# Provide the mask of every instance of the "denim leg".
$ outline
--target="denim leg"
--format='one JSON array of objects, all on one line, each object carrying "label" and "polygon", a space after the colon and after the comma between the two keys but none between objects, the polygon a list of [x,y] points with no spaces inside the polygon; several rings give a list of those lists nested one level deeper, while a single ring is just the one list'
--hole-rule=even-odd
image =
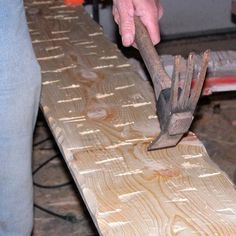
[{"label": "denim leg", "polygon": [[22,0],[16,0],[6,1],[0,0],[0,236],[30,236],[33,224],[33,196],[31,160],[32,156],[32,136],[38,109],[40,90],[40,71],[32,47],[27,27]]}]

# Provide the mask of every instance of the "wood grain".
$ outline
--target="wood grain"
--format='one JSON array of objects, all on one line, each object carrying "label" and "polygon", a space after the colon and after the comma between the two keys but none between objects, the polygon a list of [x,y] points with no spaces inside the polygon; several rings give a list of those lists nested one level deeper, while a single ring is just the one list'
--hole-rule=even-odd
[{"label": "wood grain", "polygon": [[233,185],[222,171],[211,162],[204,147],[191,132],[176,148],[166,149],[159,151],[147,152],[147,145],[159,132],[159,127],[155,111],[154,95],[152,89],[147,81],[142,80],[129,63],[122,55],[114,44],[110,43],[104,36],[100,27],[94,23],[81,7],[72,7],[64,6],[62,1],[31,1],[25,1],[29,26],[33,44],[39,62],[41,66],[43,79],[41,106],[49,125],[67,164],[100,235],[179,235],[183,236],[200,235],[236,235],[236,193]]}]

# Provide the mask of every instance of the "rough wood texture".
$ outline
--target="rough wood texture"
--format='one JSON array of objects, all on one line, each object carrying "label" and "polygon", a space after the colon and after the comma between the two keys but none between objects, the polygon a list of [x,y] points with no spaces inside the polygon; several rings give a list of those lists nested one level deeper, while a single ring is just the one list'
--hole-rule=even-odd
[{"label": "rough wood texture", "polygon": [[33,43],[37,56],[42,68],[43,84],[41,106],[54,136],[99,232],[103,235],[236,235],[236,194],[232,184],[225,175],[210,160],[204,147],[193,134],[189,134],[177,147],[162,151],[146,152],[147,145],[159,132],[157,119],[155,115],[155,105],[153,92],[148,82],[141,80],[115,46],[105,39],[101,30],[84,11],[82,7],[73,8],[64,6],[61,1],[29,1],[26,4],[29,25]]}]

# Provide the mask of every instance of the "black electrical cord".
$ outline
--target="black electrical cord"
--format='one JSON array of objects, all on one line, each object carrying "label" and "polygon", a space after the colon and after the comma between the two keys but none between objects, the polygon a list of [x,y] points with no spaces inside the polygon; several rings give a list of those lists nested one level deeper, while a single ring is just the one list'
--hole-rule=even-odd
[{"label": "black electrical cord", "polygon": [[[79,221],[76,216],[70,213],[69,213],[65,215],[59,214],[55,212],[41,206],[36,203],[34,203],[34,207],[37,208],[42,211],[55,217],[62,219],[71,223],[76,223]],[[38,187],[43,188],[50,189],[54,189],[64,187],[71,184],[73,182],[71,181],[56,185],[43,185],[39,184],[34,181],[33,184]],[[60,154],[55,154],[55,155],[51,157],[34,170],[32,174],[33,174],[33,176],[41,169],[54,159],[58,157],[59,155]],[[48,140],[50,138],[47,138],[37,143],[36,144],[37,146],[38,145]],[[34,145],[35,147],[35,143]]]},{"label": "black electrical cord", "polygon": [[50,189],[54,189],[64,187],[72,184],[72,181],[69,181],[61,184],[55,185],[43,185],[39,184],[36,182],[32,183],[37,187],[39,188]]},{"label": "black electrical cord", "polygon": [[54,216],[69,222],[74,223],[78,223],[79,221],[76,216],[70,213],[66,214],[67,215],[62,215],[55,212],[47,209],[35,203],[34,202],[34,207],[40,209],[42,211]]},{"label": "black electrical cord", "polygon": [[[69,181],[61,184],[53,185],[43,185],[38,183],[34,181],[33,184],[38,187],[41,188],[50,189],[54,189],[64,187],[69,185],[73,182],[71,181]],[[58,157],[60,155],[58,154],[55,155],[51,157],[47,160],[44,162],[38,167],[33,171],[33,175],[34,175],[41,169],[50,162],[54,159]]]},{"label": "black electrical cord", "polygon": [[51,140],[51,137],[47,137],[47,138],[41,140],[33,144],[34,148],[35,147],[39,145],[42,144],[47,141]]},{"label": "black electrical cord", "polygon": [[33,171],[33,175],[34,175],[42,168],[46,165],[51,161],[59,156],[59,154],[55,154],[55,155],[51,157],[47,160],[44,162],[38,167]]}]

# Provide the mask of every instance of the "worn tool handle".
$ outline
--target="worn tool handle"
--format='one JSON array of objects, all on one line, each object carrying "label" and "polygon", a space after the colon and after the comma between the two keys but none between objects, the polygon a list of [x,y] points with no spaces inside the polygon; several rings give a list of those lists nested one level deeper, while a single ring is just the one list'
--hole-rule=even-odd
[{"label": "worn tool handle", "polygon": [[141,21],[139,17],[135,16],[134,18],[135,26],[135,41],[142,57],[149,72],[153,82],[155,88],[158,92],[158,93],[163,89],[172,87],[171,86],[171,81],[162,64],[159,56],[152,42],[148,32],[146,28],[142,22]]}]

